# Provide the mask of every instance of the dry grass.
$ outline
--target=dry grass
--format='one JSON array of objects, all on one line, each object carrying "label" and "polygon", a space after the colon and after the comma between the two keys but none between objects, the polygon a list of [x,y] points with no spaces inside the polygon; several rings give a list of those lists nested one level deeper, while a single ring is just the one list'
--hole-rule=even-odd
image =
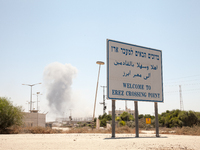
[{"label": "dry grass", "polygon": [[175,133],[175,134],[180,135],[200,135],[200,127],[198,126],[194,126],[192,127],[188,127],[176,128]]},{"label": "dry grass", "polygon": [[42,134],[49,134],[56,133],[60,133],[63,131],[54,129],[42,127],[27,127],[29,128],[24,128],[22,129],[22,133],[28,133],[39,134],[37,133]]},{"label": "dry grass", "polygon": [[49,128],[39,127],[14,127],[7,129],[1,132],[1,133],[6,134],[24,134],[28,133],[37,134],[50,134],[55,133],[59,133],[63,132],[61,130],[57,130]]},{"label": "dry grass", "polygon": [[[40,127],[12,127],[0,133],[7,134],[25,134],[29,133],[34,134],[44,134],[67,133],[111,133],[112,131],[111,127],[110,129],[93,129],[89,127],[73,128],[70,129],[66,131],[62,131],[62,130],[48,128]],[[135,129],[134,128],[130,128],[126,126],[122,126],[124,127],[117,127],[116,129],[116,133],[129,133],[133,134],[135,133]]]},{"label": "dry grass", "polygon": [[164,133],[169,133],[173,131],[175,131],[176,128],[169,128],[163,127],[159,127],[159,132]]},{"label": "dry grass", "polygon": [[[100,129],[96,130],[98,129],[94,129],[92,130],[91,128],[87,127],[82,127],[80,128],[73,128],[67,131],[63,131],[63,133],[111,133],[112,131],[111,127],[110,129]],[[131,134],[135,133],[135,129],[134,128],[130,128],[126,126],[122,126],[124,127],[120,127],[116,128],[115,134],[116,133],[131,133]]]},{"label": "dry grass", "polygon": [[184,135],[200,135],[200,126],[192,126],[194,127],[189,127],[175,128],[162,128],[160,129],[160,133],[165,134],[169,134]]},{"label": "dry grass", "polygon": [[[64,133],[110,133],[112,132],[111,128],[109,129],[98,129],[100,130],[90,128],[90,127],[72,128],[66,131],[62,131],[62,130],[48,128],[40,127],[13,127],[2,132],[0,133],[7,134],[24,134],[28,133],[37,134],[47,134]],[[172,128],[160,128],[160,133],[163,134],[168,134],[185,135],[200,135],[200,126],[194,126],[192,127]],[[130,128],[126,126],[122,126],[124,127],[117,127],[115,131],[115,133],[121,134],[125,133],[126,134],[130,134],[128,133],[134,134],[135,132],[135,128]]]},{"label": "dry grass", "polygon": [[116,131],[114,132],[119,133],[129,133],[134,134],[135,132],[135,128],[130,128],[127,126],[122,126],[124,127],[120,127],[116,128]]},{"label": "dry grass", "polygon": [[110,133],[110,130],[106,130],[102,129],[104,130],[99,130],[95,129],[91,130],[93,129],[89,127],[81,127],[79,128],[72,128],[66,131],[63,131],[63,133]]}]

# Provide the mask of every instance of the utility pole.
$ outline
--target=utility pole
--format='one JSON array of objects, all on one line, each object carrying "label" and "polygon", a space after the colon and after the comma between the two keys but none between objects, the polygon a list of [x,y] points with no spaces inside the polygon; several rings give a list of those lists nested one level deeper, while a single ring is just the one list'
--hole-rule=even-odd
[{"label": "utility pole", "polygon": [[93,120],[94,122],[95,114],[96,103],[97,95],[98,88],[99,78],[101,65],[104,65],[105,63],[101,61],[98,61],[95,63],[99,65],[99,68],[97,80],[96,90],[95,97],[94,109],[93,114]]},{"label": "utility pole", "polygon": [[38,106],[38,101],[39,103],[38,99],[38,95],[43,95],[39,93],[41,92],[37,92],[36,94],[32,94],[37,96],[37,111],[39,111]]},{"label": "utility pole", "polygon": [[103,104],[103,114],[105,114],[106,107],[105,104],[105,88],[108,86],[100,86],[103,87],[103,103],[99,103],[102,104]]},{"label": "utility pole", "polygon": [[[99,68],[97,80],[96,90],[95,97],[94,107],[93,116],[93,124],[94,122],[95,114],[96,104],[97,94],[98,88],[99,78],[101,65],[104,65],[105,63],[101,61],[98,61],[95,63],[99,65]],[[92,126],[92,131],[93,129],[94,123]]]},{"label": "utility pole", "polygon": [[38,95],[43,95],[39,93],[41,92],[37,92],[36,94],[32,94],[37,96],[37,127],[38,125],[38,111],[39,113],[38,105],[38,101],[39,103],[38,99]]},{"label": "utility pole", "polygon": [[184,110],[183,104],[182,95],[181,85],[179,85],[179,89],[180,97],[180,110],[184,111],[182,110]]},{"label": "utility pole", "polygon": [[33,107],[33,111],[35,108],[34,107],[34,103],[37,101],[32,101]]},{"label": "utility pole", "polygon": [[38,83],[34,84],[21,84],[23,85],[30,86],[31,87],[30,96],[30,112],[32,112],[32,87],[39,84],[43,84],[41,83]]}]

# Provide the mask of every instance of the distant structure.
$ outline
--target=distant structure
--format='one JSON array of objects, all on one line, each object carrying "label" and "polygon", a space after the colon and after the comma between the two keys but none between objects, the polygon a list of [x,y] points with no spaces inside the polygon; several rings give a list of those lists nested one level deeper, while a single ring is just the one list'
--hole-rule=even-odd
[{"label": "distant structure", "polygon": [[182,110],[184,110],[183,104],[182,95],[181,85],[179,85],[179,89],[180,97],[180,110],[184,111]]},{"label": "distant structure", "polygon": [[24,126],[27,127],[37,127],[35,126],[45,127],[46,119],[46,114],[38,113],[38,112],[37,110],[33,110],[29,113],[30,112],[24,112],[24,120],[23,118]]},{"label": "distant structure", "polygon": [[[31,87],[31,98],[30,102],[26,103],[29,104],[30,104],[30,110],[27,111],[29,112],[23,112],[24,114],[23,122],[25,127],[34,127],[36,126],[45,127],[46,121],[46,116],[47,112],[46,114],[42,113],[39,113],[38,104],[39,100],[38,102],[38,96],[41,95],[43,95],[39,92],[38,92],[35,94],[33,94],[34,95],[36,95],[37,97],[37,110],[34,109],[34,105],[32,110],[32,104],[34,104],[33,100],[32,102],[32,87],[33,86],[37,84],[33,84],[31,85],[27,85]],[[24,84],[22,85],[26,85],[28,84]],[[37,83],[40,84],[42,83]]]},{"label": "distant structure", "polygon": [[[126,110],[115,110],[115,116],[117,116],[117,117],[121,115],[123,112],[127,112],[132,115],[134,116],[135,115],[135,111],[127,108]],[[108,111],[109,114],[112,115],[112,111]]]},{"label": "distant structure", "polygon": [[92,121],[92,117],[86,117],[72,118],[70,120],[70,115],[68,119],[67,117],[65,118],[56,118],[56,122],[71,122],[69,121],[74,122],[87,122]]},{"label": "distant structure", "polygon": [[87,123],[91,124],[92,120],[93,122],[93,117],[78,118],[71,118],[65,117],[67,118],[56,118],[56,121],[52,122],[53,123],[49,123],[47,124],[52,124],[52,126],[64,125],[64,126],[68,127],[79,126],[79,124],[82,124]]}]

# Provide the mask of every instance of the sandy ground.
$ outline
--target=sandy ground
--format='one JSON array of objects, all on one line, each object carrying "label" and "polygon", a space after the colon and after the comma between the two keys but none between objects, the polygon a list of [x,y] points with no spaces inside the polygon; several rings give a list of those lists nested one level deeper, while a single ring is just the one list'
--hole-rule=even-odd
[{"label": "sandy ground", "polygon": [[71,129],[69,128],[65,127],[67,128],[59,127],[52,127],[52,129],[60,130],[67,131]]},{"label": "sandy ground", "polygon": [[131,149],[150,150],[154,149],[159,150],[172,150],[170,149],[180,150],[189,149],[200,150],[200,136],[185,136],[175,135],[161,134],[159,138],[156,138],[152,131],[146,134],[139,134],[140,138],[135,138],[135,134],[116,134],[116,138],[111,138],[111,134],[0,134],[0,150],[65,150],[70,150],[83,149],[96,150],[100,149],[109,150],[120,150]]}]

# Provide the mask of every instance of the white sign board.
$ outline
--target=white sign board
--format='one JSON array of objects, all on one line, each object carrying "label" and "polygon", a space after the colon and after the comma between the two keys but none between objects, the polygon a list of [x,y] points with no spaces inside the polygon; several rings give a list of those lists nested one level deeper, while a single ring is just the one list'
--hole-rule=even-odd
[{"label": "white sign board", "polygon": [[121,42],[107,39],[107,93],[108,99],[123,100],[145,101],[158,102],[163,102],[163,90],[162,67],[162,51],[150,48],[135,45]]}]

